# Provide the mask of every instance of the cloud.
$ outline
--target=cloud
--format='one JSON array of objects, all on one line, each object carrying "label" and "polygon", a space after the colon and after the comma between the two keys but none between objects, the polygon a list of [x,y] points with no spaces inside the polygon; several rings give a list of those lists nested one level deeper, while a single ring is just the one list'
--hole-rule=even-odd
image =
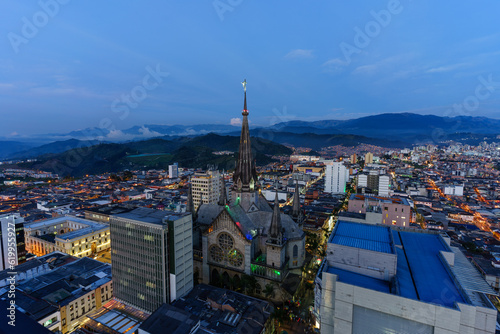
[{"label": "cloud", "polygon": [[379,67],[377,64],[371,64],[369,65],[363,65],[356,68],[352,73],[355,74],[370,74],[376,71]]},{"label": "cloud", "polygon": [[322,68],[323,67],[325,72],[334,73],[338,73],[345,69],[349,64],[350,62],[343,60],[339,58],[334,58],[329,60],[322,64]]},{"label": "cloud", "polygon": [[162,134],[158,132],[150,130],[150,129],[144,126],[143,126],[138,130],[142,135],[142,136],[147,138],[154,137],[162,136]]},{"label": "cloud", "polygon": [[457,64],[450,65],[446,66],[442,66],[433,68],[427,70],[426,73],[435,73],[446,72],[450,71],[463,67],[467,65],[467,63],[459,63]]},{"label": "cloud", "polygon": [[10,136],[17,136],[20,134],[16,131],[15,131],[11,133]]},{"label": "cloud", "polygon": [[235,126],[240,126],[242,123],[242,119],[240,118],[232,118],[230,122],[230,125]]},{"label": "cloud", "polygon": [[284,57],[287,59],[308,59],[313,57],[313,50],[297,49],[291,51]]}]

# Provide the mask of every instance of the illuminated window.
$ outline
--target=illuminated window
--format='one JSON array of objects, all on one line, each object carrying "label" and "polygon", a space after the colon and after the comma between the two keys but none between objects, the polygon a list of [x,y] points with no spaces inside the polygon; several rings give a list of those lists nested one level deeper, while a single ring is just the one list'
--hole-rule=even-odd
[{"label": "illuminated window", "polygon": [[243,258],[242,254],[239,250],[235,249],[229,252],[229,263],[233,266],[238,267],[242,265],[243,263]]}]

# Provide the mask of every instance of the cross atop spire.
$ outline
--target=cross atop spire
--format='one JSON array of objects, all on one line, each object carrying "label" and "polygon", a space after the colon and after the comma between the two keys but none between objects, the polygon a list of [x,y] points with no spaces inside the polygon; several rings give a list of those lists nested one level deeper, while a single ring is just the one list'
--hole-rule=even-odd
[{"label": "cross atop spire", "polygon": [[247,104],[246,93],[246,87],[247,85],[246,78],[242,83],[244,90],[244,106],[242,114],[243,116],[247,116],[248,114]]}]

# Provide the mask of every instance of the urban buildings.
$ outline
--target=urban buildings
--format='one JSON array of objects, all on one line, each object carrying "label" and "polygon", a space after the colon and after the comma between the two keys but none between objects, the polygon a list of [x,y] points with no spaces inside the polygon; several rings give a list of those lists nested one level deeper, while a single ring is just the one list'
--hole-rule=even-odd
[{"label": "urban buildings", "polygon": [[180,300],[175,301],[172,305],[164,304],[155,311],[139,328],[138,334],[160,334],[165,333],[168,327],[168,333],[177,334],[191,333],[196,334],[208,333],[221,334],[238,334],[242,333],[249,334],[271,333],[273,328],[272,321],[268,321],[273,310],[272,305],[268,302],[228,290],[202,284],[198,284],[190,293]]},{"label": "urban buildings", "polygon": [[352,194],[349,199],[348,210],[349,212],[362,214],[377,213],[380,221],[371,221],[374,223],[404,227],[409,227],[412,220],[411,206],[406,198],[373,196],[371,195]]},{"label": "urban buildings", "polygon": [[196,173],[191,177],[192,197],[193,202],[195,210],[197,210],[201,203],[206,204],[215,204],[219,201],[219,197],[221,193],[221,189],[223,186],[222,177],[219,171],[210,170],[203,173]]},{"label": "urban buildings", "polygon": [[[58,252],[46,255],[46,262],[49,267],[44,273],[31,279],[26,279],[18,283],[13,294],[17,311],[24,313],[44,327],[54,332],[68,333],[76,329],[88,313],[99,308],[111,299],[113,295],[113,287],[111,277],[111,266],[86,257],[79,259],[72,257],[66,257]],[[0,299],[9,302],[12,298],[10,287],[6,286],[1,289]],[[53,262],[59,262],[56,267],[50,268]],[[19,266],[29,265],[30,261]]]},{"label": "urban buildings", "polygon": [[325,174],[325,192],[336,194],[340,194],[345,193],[346,189],[346,184],[349,179],[349,171],[342,162],[327,161],[325,164],[326,165]]},{"label": "urban buildings", "polygon": [[[112,216],[110,224],[112,239],[112,250],[111,255],[113,274],[113,279],[115,283],[115,296],[118,300],[150,313],[156,310],[159,306],[183,295],[192,287],[192,255],[189,251],[192,240],[189,230],[192,223],[190,213],[173,214],[166,211],[155,210],[146,208],[138,208],[129,212]],[[169,224],[174,230],[169,232]],[[175,296],[172,296],[171,290],[175,292]]]},{"label": "urban buildings", "polygon": [[24,220],[19,213],[0,214],[0,270],[4,270],[11,266],[15,266],[26,261],[26,255],[24,231]]},{"label": "urban buildings", "polygon": [[59,251],[76,256],[81,257],[94,255],[110,248],[110,236],[109,225],[71,216],[63,216],[37,222],[25,224],[25,230],[26,250],[38,256],[42,256],[54,251]]},{"label": "urban buildings", "polygon": [[391,229],[390,227],[339,221],[329,239],[326,258],[315,280],[315,312],[321,333],[458,333],[495,333],[497,311],[486,295],[496,294],[457,247],[450,247],[450,239],[440,234],[404,229]]}]

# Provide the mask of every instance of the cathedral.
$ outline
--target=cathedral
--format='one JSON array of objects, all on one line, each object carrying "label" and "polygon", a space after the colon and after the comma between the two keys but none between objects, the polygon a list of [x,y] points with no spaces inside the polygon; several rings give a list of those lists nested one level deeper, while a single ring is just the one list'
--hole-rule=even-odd
[{"label": "cathedral", "polygon": [[[268,283],[282,283],[292,269],[302,268],[305,257],[305,234],[302,229],[302,218],[297,185],[294,197],[292,215],[281,214],[277,194],[272,208],[261,194],[260,196],[258,178],[251,150],[245,80],[244,84],[244,101],[243,116],[238,158],[233,176],[233,184],[231,201],[227,201],[226,188],[223,182],[218,204],[202,204],[194,214],[195,238],[194,266],[200,283],[213,283],[217,280],[239,282],[244,274],[256,277],[257,283],[256,290],[257,294]],[[188,202],[188,209],[193,210],[192,198]]]}]

